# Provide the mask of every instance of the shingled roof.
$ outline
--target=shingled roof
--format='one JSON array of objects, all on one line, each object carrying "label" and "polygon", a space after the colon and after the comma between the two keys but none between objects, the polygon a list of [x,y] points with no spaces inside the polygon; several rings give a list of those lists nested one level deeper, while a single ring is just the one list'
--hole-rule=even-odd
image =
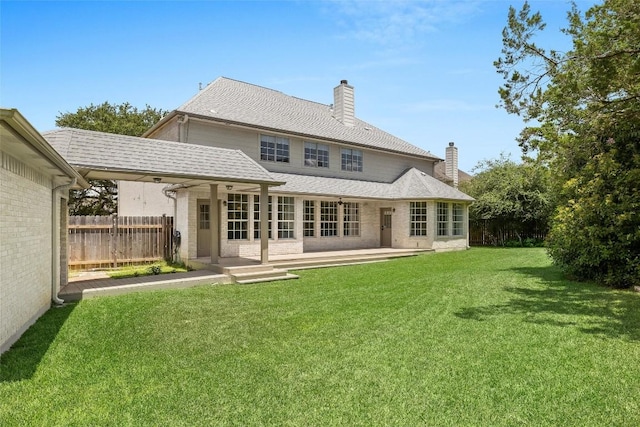
[{"label": "shingled roof", "polygon": [[87,177],[102,179],[106,175],[112,175],[114,179],[134,179],[147,182],[159,177],[163,182],[182,183],[192,181],[194,185],[212,181],[227,181],[243,183],[266,183],[272,185],[281,183],[272,177],[270,173],[240,150],[236,150],[192,144],[181,143],[78,129],[66,128],[43,133],[44,137],[65,160]]},{"label": "shingled roof", "polygon": [[[167,119],[178,114],[184,114],[226,123],[248,126],[267,131],[280,132],[305,137],[337,142],[426,158],[432,160],[441,160],[436,156],[355,117],[354,126],[346,126],[333,116],[333,111],[331,106],[294,97],[275,90],[223,77],[220,77],[208,85],[191,99],[170,114]],[[148,135],[164,123],[163,119],[144,135]]]},{"label": "shingled roof", "polygon": [[474,201],[473,198],[427,174],[414,168],[410,168],[392,183],[383,183],[358,180],[280,173],[272,173],[275,179],[286,182],[284,185],[272,188],[273,192],[352,198],[400,200],[418,200],[422,199],[435,200],[451,200],[469,202]]}]

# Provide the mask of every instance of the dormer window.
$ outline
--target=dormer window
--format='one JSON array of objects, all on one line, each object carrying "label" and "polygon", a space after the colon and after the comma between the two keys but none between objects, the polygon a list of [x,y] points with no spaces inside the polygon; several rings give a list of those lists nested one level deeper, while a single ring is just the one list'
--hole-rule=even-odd
[{"label": "dormer window", "polygon": [[311,167],[320,167],[329,168],[329,149],[328,145],[314,143],[308,142],[304,142],[304,165]]},{"label": "dormer window", "polygon": [[260,135],[260,145],[261,161],[268,161],[288,163],[290,162],[289,151],[289,140],[288,138],[265,135]]},{"label": "dormer window", "polygon": [[361,150],[351,149],[347,149],[343,148],[341,151],[341,169],[344,171],[348,171],[363,172],[363,155]]}]

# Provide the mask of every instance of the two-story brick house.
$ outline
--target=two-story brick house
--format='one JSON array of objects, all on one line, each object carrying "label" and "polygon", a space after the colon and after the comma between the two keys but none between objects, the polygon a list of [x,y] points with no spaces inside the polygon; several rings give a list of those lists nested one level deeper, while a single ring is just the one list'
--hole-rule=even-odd
[{"label": "two-story brick house", "polygon": [[[274,90],[226,78],[218,78],[183,105],[169,114],[149,130],[143,137],[214,147],[240,150],[269,172],[275,180],[285,184],[268,188],[269,254],[293,254],[311,251],[381,247],[446,250],[467,248],[468,208],[473,199],[457,189],[457,148],[449,143],[446,170],[453,186],[434,178],[434,165],[444,160],[355,117],[354,88],[344,80],[334,90],[334,104],[326,105],[293,97]],[[261,212],[267,204],[260,203],[261,189],[259,185],[220,185],[212,199],[209,186],[174,185],[168,188],[161,184],[120,182],[119,211],[121,215],[158,214],[164,213],[175,215],[177,228],[182,234],[180,253],[183,260],[210,256],[213,239],[218,238],[217,252],[221,257],[258,256],[261,252]],[[213,217],[218,219],[212,238],[211,230]],[[211,207],[211,200],[217,201],[214,213]]]}]

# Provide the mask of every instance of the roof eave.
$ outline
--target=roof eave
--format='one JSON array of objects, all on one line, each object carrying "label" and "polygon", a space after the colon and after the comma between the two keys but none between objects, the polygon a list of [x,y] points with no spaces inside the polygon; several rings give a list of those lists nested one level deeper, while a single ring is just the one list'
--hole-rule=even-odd
[{"label": "roof eave", "polygon": [[76,171],[46,140],[28,121],[17,109],[3,109],[0,109],[0,119],[5,121],[17,132],[18,132],[31,147],[45,157],[70,178],[76,178],[76,184],[83,188],[89,188],[90,184],[85,180],[83,176]]},{"label": "roof eave", "polygon": [[111,168],[107,169],[93,165],[72,163],[73,166],[79,169],[94,171],[106,171],[116,174],[124,174],[150,176],[164,178],[174,178],[182,180],[190,180],[232,182],[236,183],[257,184],[265,184],[269,186],[278,186],[286,184],[282,181],[250,179],[231,177],[183,174],[166,172],[161,172],[149,170],[144,170],[120,168]]}]

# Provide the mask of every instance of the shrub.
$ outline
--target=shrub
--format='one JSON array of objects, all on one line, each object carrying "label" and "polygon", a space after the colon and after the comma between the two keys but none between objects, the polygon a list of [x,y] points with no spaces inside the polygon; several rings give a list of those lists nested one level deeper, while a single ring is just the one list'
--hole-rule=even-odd
[{"label": "shrub", "polygon": [[153,265],[149,267],[148,271],[150,274],[157,275],[161,274],[162,271],[160,266],[156,265]]}]

